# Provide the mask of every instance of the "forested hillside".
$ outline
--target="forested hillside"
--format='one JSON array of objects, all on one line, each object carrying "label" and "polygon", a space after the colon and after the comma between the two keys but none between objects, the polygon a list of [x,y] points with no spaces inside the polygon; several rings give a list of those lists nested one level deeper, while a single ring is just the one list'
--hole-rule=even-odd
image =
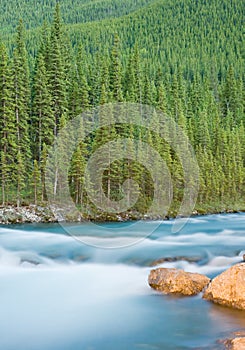
[{"label": "forested hillside", "polygon": [[[244,83],[244,43],[242,33],[244,10],[243,1],[199,0],[129,1],[60,1],[62,17],[56,5],[53,22],[39,27],[44,18],[50,21],[54,1],[40,1],[35,8],[31,2],[23,2],[22,11],[24,22],[20,22],[16,29],[17,35],[11,34],[16,22],[14,13],[19,13],[17,1],[1,1],[1,31],[3,38],[0,50],[0,117],[1,185],[2,203],[44,202],[46,198],[45,177],[47,155],[57,133],[72,118],[92,107],[112,102],[136,102],[154,106],[175,120],[187,133],[193,145],[200,167],[200,187],[197,208],[203,210],[244,209],[245,182]],[[120,186],[130,175],[140,185],[141,195],[133,210],[143,214],[149,205],[152,195],[152,184],[148,174],[143,167],[132,162],[126,164],[121,161],[113,163],[104,175],[104,188],[107,195],[115,200],[121,199]],[[79,145],[73,156],[69,174],[70,190],[77,205],[95,210],[84,192],[84,170],[87,159],[103,142],[120,137],[120,130],[116,127],[109,130],[101,130]],[[180,161],[173,150],[155,133],[139,132],[129,127],[122,132],[150,143],[168,164],[174,186],[174,202],[170,212],[175,212],[182,199],[184,183]],[[63,186],[57,174],[55,187]],[[7,13],[12,13],[15,19],[10,18]],[[25,28],[32,28],[26,32]]]},{"label": "forested hillside", "polygon": [[[124,1],[114,0],[60,0],[59,3],[61,7],[61,12],[64,22],[70,24],[95,21],[107,18],[115,18],[132,12],[154,1],[155,0],[126,0]],[[42,25],[44,21],[51,23],[52,21],[56,0],[30,0],[32,1],[24,0],[25,1],[17,0],[2,0],[0,6],[1,11],[0,13],[1,33],[12,33],[17,26],[20,19],[22,19],[25,23],[27,28],[35,28]]]}]

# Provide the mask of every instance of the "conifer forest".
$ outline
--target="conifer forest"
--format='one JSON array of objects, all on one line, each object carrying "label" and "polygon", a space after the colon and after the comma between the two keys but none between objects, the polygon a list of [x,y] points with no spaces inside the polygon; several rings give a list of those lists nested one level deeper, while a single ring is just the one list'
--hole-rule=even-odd
[{"label": "conifer forest", "polygon": [[[44,204],[47,200],[45,181],[46,164],[49,151],[60,130],[73,118],[84,112],[109,103],[129,102],[152,106],[174,120],[187,134],[195,153],[199,168],[199,187],[196,209],[203,213],[221,210],[244,210],[245,182],[245,119],[244,22],[245,8],[242,0],[124,0],[81,0],[62,0],[58,3],[54,0],[35,0],[35,7],[32,1],[2,0],[0,7],[0,196],[2,205],[12,205]],[[71,159],[69,170],[69,181],[71,197],[78,207],[93,207],[84,189],[84,173],[86,164],[92,153],[102,144],[123,135],[147,142],[159,153],[168,166],[173,184],[173,200],[170,214],[177,212],[183,196],[183,170],[179,159],[171,147],[158,136],[158,132],[149,132],[128,126],[123,129],[115,125],[109,131],[102,128],[79,143]],[[111,163],[104,173],[103,182],[105,195],[116,201],[121,198],[120,186],[129,176],[137,182],[140,192],[139,200],[129,210],[142,214],[146,211],[152,198],[153,189],[151,177],[145,168],[136,161],[121,160]],[[63,186],[58,176],[56,186]]]}]

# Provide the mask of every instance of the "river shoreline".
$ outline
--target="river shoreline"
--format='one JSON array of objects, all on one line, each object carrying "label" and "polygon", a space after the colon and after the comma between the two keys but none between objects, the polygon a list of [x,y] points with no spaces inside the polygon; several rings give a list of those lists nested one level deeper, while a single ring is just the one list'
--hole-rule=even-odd
[{"label": "river shoreline", "polygon": [[[179,217],[187,217],[185,216],[172,213],[168,216],[160,217],[162,216],[140,215],[134,212],[129,212],[122,214],[101,214],[90,216],[92,215],[81,215],[78,211],[68,207],[64,208],[49,204],[45,205],[37,205],[32,204],[18,207],[11,205],[0,207],[0,224],[3,225],[27,223],[56,223],[60,222],[75,223],[90,221],[97,222],[118,222],[142,220],[150,221],[159,220],[170,220]],[[200,210],[194,210],[190,216],[192,217],[199,216],[217,214],[245,212],[245,209],[235,209],[225,208],[221,210],[214,209],[206,211],[202,209]]]}]

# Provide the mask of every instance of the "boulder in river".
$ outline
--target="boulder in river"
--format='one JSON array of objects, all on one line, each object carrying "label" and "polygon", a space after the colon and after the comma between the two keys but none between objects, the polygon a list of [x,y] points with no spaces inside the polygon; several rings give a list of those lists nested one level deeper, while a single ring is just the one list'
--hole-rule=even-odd
[{"label": "boulder in river", "polygon": [[241,338],[236,338],[231,341],[231,343],[230,350],[244,350],[245,348],[245,338],[243,337],[239,337]]},{"label": "boulder in river", "polygon": [[208,287],[205,291],[203,298],[225,306],[233,307],[239,309],[245,310],[245,263],[240,263],[230,268],[212,280]]},{"label": "boulder in river", "polygon": [[195,273],[189,273],[179,269],[171,268],[158,268],[151,271],[148,280],[149,285],[153,288],[165,294],[178,294],[186,296],[190,296],[198,294],[207,286],[211,279],[203,275]]},{"label": "boulder in river", "polygon": [[222,342],[220,342],[224,344],[226,350],[244,350],[245,348],[245,337],[237,337],[235,338],[226,340]]},{"label": "boulder in river", "polygon": [[192,263],[196,263],[203,259],[200,257],[176,256],[177,257],[173,256],[175,257],[166,257],[160,258],[151,262],[149,266],[153,267],[167,262],[188,261],[186,262]]}]

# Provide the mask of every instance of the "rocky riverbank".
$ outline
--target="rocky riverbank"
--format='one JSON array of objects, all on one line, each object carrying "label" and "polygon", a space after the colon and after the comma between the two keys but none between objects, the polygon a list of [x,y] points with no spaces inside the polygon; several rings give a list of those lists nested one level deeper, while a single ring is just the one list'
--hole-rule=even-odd
[{"label": "rocky riverbank", "polygon": [[[61,209],[51,205],[44,206],[32,205],[27,206],[23,206],[19,207],[11,206],[0,207],[0,224],[9,224],[32,223],[51,223],[61,221],[65,221],[66,217],[67,209]],[[75,218],[78,220],[80,218]]]},{"label": "rocky riverbank", "polygon": [[[89,215],[81,214],[73,207],[64,207],[62,208],[56,205],[47,203],[42,205],[36,205],[32,204],[24,206],[18,207],[11,205],[0,207],[0,224],[9,224],[32,223],[52,223],[61,221],[72,222],[81,222],[89,220],[93,221],[104,222],[108,221],[115,222],[120,222],[134,220],[167,220],[176,217],[176,213],[172,212],[168,215],[164,217],[158,216],[140,214],[137,212],[127,212],[120,214],[115,214],[101,213]],[[211,212],[204,213],[206,212],[194,210],[191,216],[201,216],[207,214],[211,214]],[[224,209],[218,213],[230,213],[237,212],[237,210]],[[213,214],[217,213],[215,209]]]},{"label": "rocky riverbank", "polygon": [[11,205],[0,207],[0,224],[9,224],[32,223],[41,223],[70,222],[81,222],[89,220],[93,221],[104,222],[108,221],[115,222],[119,222],[133,220],[143,219],[147,220],[151,220],[162,219],[159,217],[153,217],[145,215],[139,216],[138,213],[125,213],[121,215],[104,213],[94,215],[90,215],[80,214],[78,210],[74,209],[74,207],[60,207],[56,205],[46,204],[48,205],[31,205],[18,207]]}]

